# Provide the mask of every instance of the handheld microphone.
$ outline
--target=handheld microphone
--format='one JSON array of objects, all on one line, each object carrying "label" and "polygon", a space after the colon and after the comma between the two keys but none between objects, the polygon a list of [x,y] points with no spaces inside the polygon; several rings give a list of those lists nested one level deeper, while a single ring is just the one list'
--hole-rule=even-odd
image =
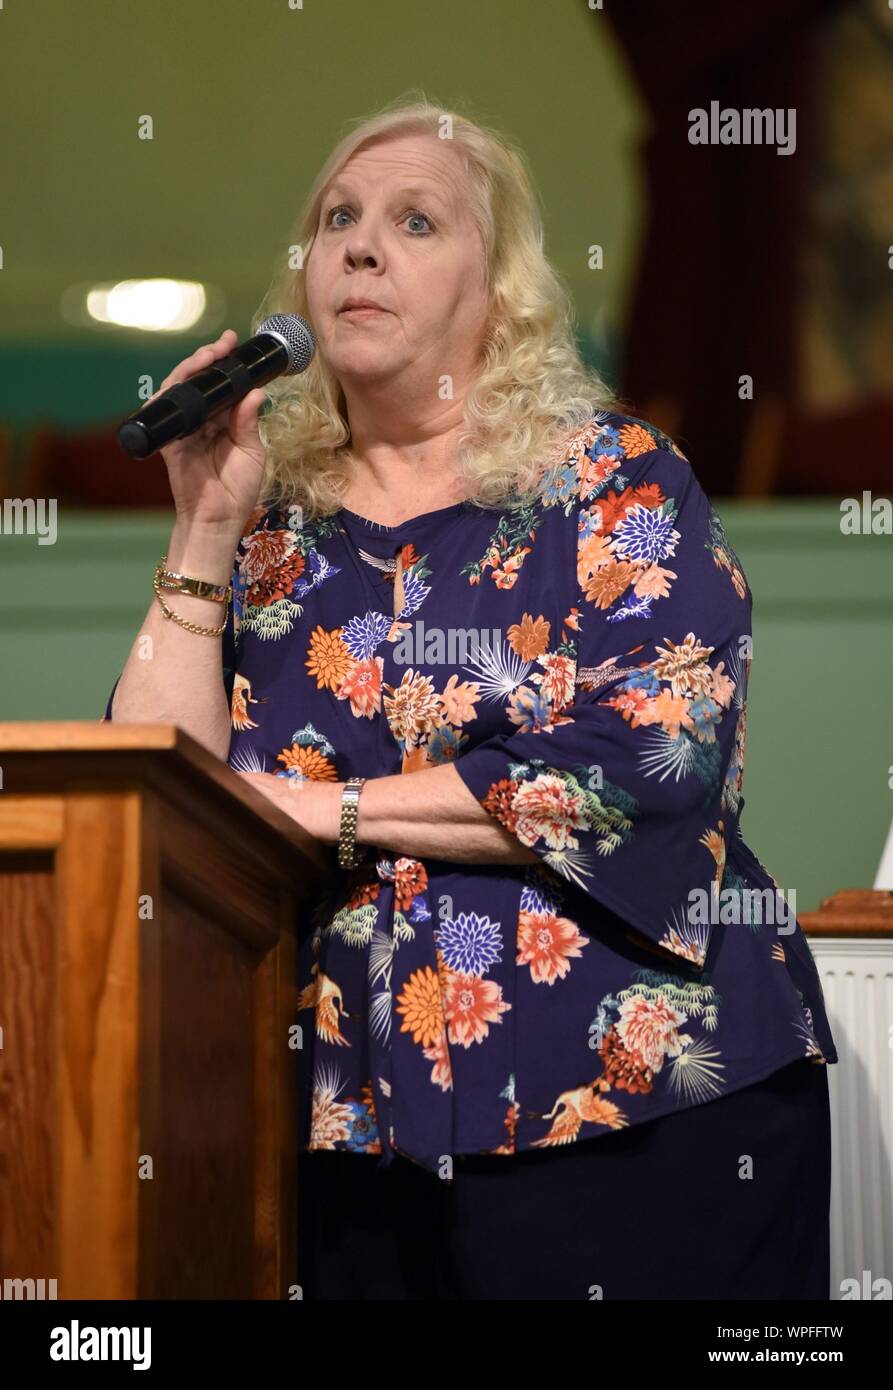
[{"label": "handheld microphone", "polygon": [[118,429],[117,438],[122,449],[133,458],[146,458],[172,440],[192,434],[211,416],[234,405],[252,390],[281,375],[299,374],[307,369],[316,349],[316,339],[309,324],[298,315],[274,315],[264,320],[255,335],[237,346],[232,351],[186,381],[172,386],[125,419]]}]

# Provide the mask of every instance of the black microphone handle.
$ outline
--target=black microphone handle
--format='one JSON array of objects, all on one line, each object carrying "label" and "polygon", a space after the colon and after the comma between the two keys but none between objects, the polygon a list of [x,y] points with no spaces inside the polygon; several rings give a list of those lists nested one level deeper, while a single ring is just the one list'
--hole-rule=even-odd
[{"label": "black microphone handle", "polygon": [[121,424],[117,436],[120,446],[131,458],[146,458],[174,439],[185,437],[199,428],[209,417],[229,408],[255,388],[275,379],[289,365],[288,349],[276,338],[269,334],[257,334],[206,369],[171,387],[136,411]]}]

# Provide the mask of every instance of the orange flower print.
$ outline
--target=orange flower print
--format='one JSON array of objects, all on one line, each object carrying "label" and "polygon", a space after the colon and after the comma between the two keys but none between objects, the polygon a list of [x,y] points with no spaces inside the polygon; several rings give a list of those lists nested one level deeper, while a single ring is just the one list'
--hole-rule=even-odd
[{"label": "orange flower print", "polygon": [[257,531],[244,541],[244,555],[240,572],[245,582],[245,605],[265,607],[290,595],[297,580],[303,572],[305,565],[304,557],[297,545],[295,534],[287,529]]},{"label": "orange flower print", "polygon": [[559,653],[548,653],[540,658],[540,663],[544,668],[544,674],[532,674],[530,680],[538,685],[541,695],[559,709],[569,704],[574,697],[576,669],[576,662],[571,658]]},{"label": "orange flower print", "polygon": [[435,945],[435,953],[437,964],[437,973],[441,996],[445,995],[447,989],[449,984],[452,972],[441,949]]},{"label": "orange flower print", "polygon": [[609,493],[599,499],[597,506],[594,510],[599,522],[597,529],[605,540],[609,539],[611,533],[616,525],[625,518],[627,512],[636,504],[637,500],[634,489],[628,487],[619,493]]},{"label": "orange flower print", "polygon": [[644,689],[635,687],[631,689],[620,689],[611,698],[600,703],[619,712],[627,723],[634,729],[654,722],[651,706],[652,702]]},{"label": "orange flower print", "polygon": [[449,679],[440,697],[440,701],[444,716],[447,722],[458,727],[476,718],[475,704],[479,698],[477,682],[460,681],[454,673]]},{"label": "orange flower print", "polygon": [[621,467],[621,459],[605,455],[598,455],[594,460],[587,455],[582,455],[578,461],[577,470],[579,481],[579,495],[582,501],[587,498],[609,477]]},{"label": "orange flower print", "polygon": [[407,745],[403,752],[401,762],[401,775],[423,770],[436,764],[431,761],[427,744]]},{"label": "orange flower print", "polygon": [[517,581],[518,573],[526,555],[530,553],[530,547],[524,547],[505,559],[501,568],[495,568],[492,577],[498,589],[511,589]]},{"label": "orange flower print", "polygon": [[414,898],[425,891],[428,885],[428,877],[426,867],[421,861],[403,856],[395,861],[394,894],[395,904],[400,911],[408,911]]},{"label": "orange flower print", "polygon": [[311,634],[305,665],[310,675],[315,677],[318,689],[326,688],[336,691],[353,663],[353,659],[342,639],[342,627],[327,631],[318,625]]},{"label": "orange flower print", "polygon": [[552,913],[545,914],[522,911],[519,916],[517,939],[518,951],[516,963],[520,966],[529,964],[532,982],[553,985],[557,979],[565,977],[570,969],[570,959],[581,956],[581,948],[591,943],[580,932],[575,922]]},{"label": "orange flower print", "polygon": [[604,567],[614,563],[613,554],[610,548],[610,542],[608,537],[591,534],[579,544],[577,554],[577,565],[578,581],[581,586],[585,586],[591,576]]},{"label": "orange flower print", "polygon": [[512,624],[507,631],[507,639],[513,650],[524,660],[534,660],[548,650],[550,622],[541,615],[534,620],[530,614],[525,612],[522,616],[520,623]]},{"label": "orange flower print", "polygon": [[691,693],[695,695],[709,693],[712,681],[712,672],[705,660],[714,651],[713,647],[703,646],[691,631],[678,645],[665,637],[666,647],[655,646],[655,650],[660,654],[650,667],[658,679],[669,681],[674,694]]},{"label": "orange flower print", "polygon": [[597,1083],[600,1091],[607,1091],[613,1088],[633,1094],[649,1095],[653,1089],[653,1072],[641,1059],[638,1054],[628,1052],[616,1030],[612,1029],[604,1038],[598,1052],[604,1064],[604,1070]]},{"label": "orange flower print", "polygon": [[601,524],[600,528],[603,533],[610,533],[626,516],[629,511],[638,504],[654,509],[661,505],[666,500],[658,484],[645,484],[635,488],[626,488],[619,494],[609,494],[599,500],[598,507],[600,512]]},{"label": "orange flower print", "polygon": [[344,908],[349,911],[377,900],[380,895],[381,884],[377,878],[366,878],[359,881],[354,885],[345,901]]},{"label": "orange flower print", "polygon": [[467,1049],[475,1042],[482,1042],[489,1033],[489,1025],[500,1021],[501,1014],[511,1009],[511,1005],[502,999],[501,985],[483,978],[451,972],[444,1002],[444,1010],[448,1025],[449,1042],[461,1045]]},{"label": "orange flower print", "polygon": [[711,691],[712,697],[718,704],[725,708],[729,708],[737,685],[724,672],[725,662],[719,661],[712,674],[712,687]]},{"label": "orange flower print", "polygon": [[428,965],[422,969],[414,971],[397,997],[396,1012],[403,1017],[400,1032],[411,1032],[413,1042],[429,1047],[445,1033],[445,1026],[442,1008],[440,984],[436,973]]},{"label": "orange flower print", "polygon": [[637,995],[622,1001],[616,1030],[625,1048],[655,1073],[662,1069],[665,1058],[678,1056],[692,1039],[678,1030],[687,1020],[687,1015],[674,1008],[662,994],[658,994],[653,1000]]},{"label": "orange flower print", "polygon": [[586,583],[584,591],[586,598],[593,602],[599,609],[606,609],[626,591],[638,572],[637,567],[626,561],[615,561],[599,569]]},{"label": "orange flower print", "polygon": [[419,737],[430,731],[439,720],[439,698],[435,692],[430,678],[410,670],[405,672],[398,687],[385,683],[384,708],[391,731],[396,739],[410,744],[418,741]]},{"label": "orange flower print", "polygon": [[381,689],[383,669],[383,659],[379,656],[353,662],[335,692],[339,700],[349,700],[352,713],[357,718],[371,718],[381,710]]},{"label": "orange flower print", "polygon": [[654,563],[644,570],[633,587],[634,594],[639,598],[651,597],[656,599],[669,596],[671,585],[666,581],[678,578],[677,574]]},{"label": "orange flower print", "polygon": [[492,815],[511,832],[515,833],[517,826],[517,816],[514,809],[514,798],[518,785],[515,781],[508,779],[502,779],[490,786],[481,804]]},{"label": "orange flower print", "polygon": [[541,773],[533,780],[519,785],[513,799],[513,809],[516,819],[516,833],[521,841],[530,848],[541,837],[551,849],[578,848],[578,841],[572,832],[576,829],[586,829],[588,824],[582,795],[573,791],[561,777],[551,773]]},{"label": "orange flower print", "polygon": [[694,722],[689,712],[689,703],[683,696],[675,696],[668,690],[662,690],[658,695],[648,700],[639,714],[638,720],[633,723],[633,727],[649,725],[659,723],[672,738],[678,738],[681,728],[692,729]]},{"label": "orange flower print", "polygon": [[666,499],[658,483],[644,483],[633,489],[634,501],[650,508],[655,509],[663,504]]},{"label": "orange flower print", "polygon": [[313,1091],[311,1125],[311,1131],[308,1145],[308,1149],[334,1150],[336,1143],[345,1141],[350,1138],[353,1113],[350,1106],[337,1101],[331,1089],[327,1087],[316,1086]]},{"label": "orange flower print", "polygon": [[618,433],[618,440],[627,458],[631,459],[655,449],[657,445],[655,437],[641,425],[631,423],[621,427]]},{"label": "orange flower print", "polygon": [[439,1086],[442,1091],[452,1090],[453,1081],[449,1050],[446,1034],[444,1033],[433,1042],[431,1046],[423,1049],[423,1056],[428,1060],[434,1063],[430,1079],[433,1084]]},{"label": "orange flower print", "polygon": [[290,748],[282,750],[277,756],[277,760],[282,762],[287,771],[297,773],[299,780],[322,781],[337,781],[338,777],[336,769],[327,757],[308,745],[293,744]]}]

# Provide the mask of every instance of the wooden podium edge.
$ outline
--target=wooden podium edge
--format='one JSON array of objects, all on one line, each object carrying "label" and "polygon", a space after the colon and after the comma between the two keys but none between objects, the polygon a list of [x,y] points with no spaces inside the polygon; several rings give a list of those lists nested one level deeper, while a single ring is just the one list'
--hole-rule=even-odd
[{"label": "wooden podium edge", "polygon": [[52,764],[47,759],[46,780],[32,764],[26,782],[9,777],[6,790],[31,793],[54,790],[72,782],[84,788],[93,783],[87,759],[118,757],[122,762],[120,779],[158,788],[158,769],[163,770],[167,791],[179,775],[204,777],[213,784],[216,792],[249,810],[275,834],[284,852],[299,855],[304,867],[323,880],[333,877],[334,864],[324,847],[277,806],[176,724],[122,724],[105,721],[19,721],[0,723],[0,764],[11,774],[15,769],[14,761],[53,755]]},{"label": "wooden podium edge", "polygon": [[893,890],[851,889],[839,890],[821,902],[819,909],[813,912],[798,914],[798,920],[809,937],[893,937]]}]

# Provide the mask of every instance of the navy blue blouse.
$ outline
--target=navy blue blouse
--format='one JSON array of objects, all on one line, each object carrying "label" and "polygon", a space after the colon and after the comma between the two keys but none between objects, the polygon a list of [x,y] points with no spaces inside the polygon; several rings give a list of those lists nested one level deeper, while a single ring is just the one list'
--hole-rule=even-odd
[{"label": "navy blue blouse", "polygon": [[[232,708],[231,767],[301,781],[405,774],[449,760],[483,807],[538,857],[536,864],[463,863],[390,856],[379,849],[314,900],[301,925],[296,1019],[302,1027],[300,1140],[302,1148],[379,1154],[386,1165],[398,1151],[447,1178],[454,1153],[500,1154],[585,1140],[731,1093],[804,1056],[821,1065],[838,1061],[813,955],[781,888],[744,843],[740,827],[751,629],[751,592],[717,515],[675,443],[650,423],[600,411],[543,466],[537,503],[500,512],[461,502],[386,528],[346,510],[306,523],[298,507],[257,509],[235,555],[233,604],[223,646],[223,675]],[[393,615],[398,561],[403,607]]]}]

